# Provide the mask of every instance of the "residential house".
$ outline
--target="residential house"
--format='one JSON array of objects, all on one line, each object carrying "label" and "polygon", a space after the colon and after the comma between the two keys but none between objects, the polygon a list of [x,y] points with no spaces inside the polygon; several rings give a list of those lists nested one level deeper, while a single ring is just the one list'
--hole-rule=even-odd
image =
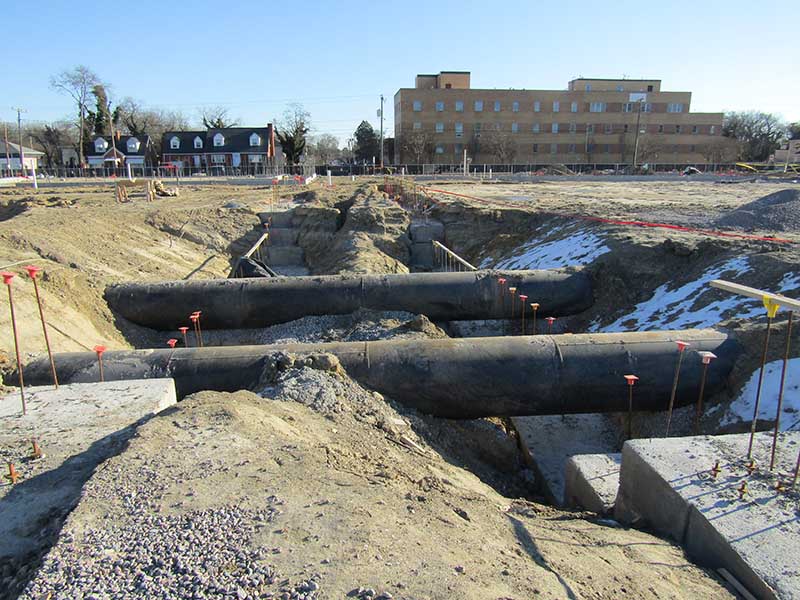
[{"label": "residential house", "polygon": [[[20,170],[20,160],[19,145],[10,141],[7,144],[0,140],[0,170],[6,171],[9,169],[16,170]],[[45,154],[41,152],[24,146],[22,146],[22,151],[25,170],[39,169],[39,161]]]},{"label": "residential house", "polygon": [[236,170],[243,172],[256,172],[266,166],[270,167],[276,165],[276,157],[281,158],[280,151],[276,152],[275,132],[271,123],[264,127],[242,127],[214,128],[203,131],[177,131],[163,133],[161,144],[162,164],[170,164],[182,169],[196,169],[208,172],[226,172]]},{"label": "residential house", "polygon": [[117,133],[114,137],[108,136],[96,136],[84,146],[84,153],[89,168],[123,168],[128,165],[139,168],[150,167],[156,165],[155,149],[149,135],[131,136]]}]

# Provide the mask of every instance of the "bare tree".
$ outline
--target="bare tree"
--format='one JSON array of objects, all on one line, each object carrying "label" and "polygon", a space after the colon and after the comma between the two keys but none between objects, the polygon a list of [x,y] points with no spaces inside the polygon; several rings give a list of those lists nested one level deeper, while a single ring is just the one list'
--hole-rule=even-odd
[{"label": "bare tree", "polygon": [[513,133],[499,129],[495,129],[486,132],[484,141],[487,152],[495,156],[500,164],[512,164],[518,150],[517,143]]},{"label": "bare tree", "polygon": [[201,113],[202,125],[208,129],[233,127],[239,125],[239,120],[229,116],[228,109],[222,106],[210,106],[202,108]]},{"label": "bare tree", "polygon": [[311,129],[310,113],[304,109],[303,104],[293,103],[286,108],[281,119],[276,121],[276,135],[282,147],[283,152],[289,164],[298,164],[306,148],[306,137]]},{"label": "bare tree", "polygon": [[430,135],[426,132],[419,130],[410,133],[404,136],[402,142],[403,153],[412,156],[414,164],[422,164],[430,156],[432,147],[432,141]]},{"label": "bare tree", "polygon": [[63,162],[61,152],[62,147],[66,145],[69,141],[68,123],[53,123],[35,127],[29,130],[29,135],[38,145],[45,156],[45,162],[50,167],[62,166]]},{"label": "bare tree", "polygon": [[708,142],[699,146],[698,150],[703,156],[706,162],[712,166],[734,162],[740,154],[741,150],[740,143],[734,139],[722,136],[714,139]]},{"label": "bare tree", "polygon": [[52,77],[50,83],[51,88],[60,92],[69,95],[75,103],[78,110],[78,120],[79,136],[78,145],[79,163],[82,167],[84,163],[84,156],[83,152],[85,121],[89,101],[94,86],[101,83],[99,77],[85,65],[79,65],[70,70],[65,70]]},{"label": "bare tree", "polygon": [[725,113],[723,124],[723,136],[736,139],[741,143],[742,156],[743,160],[760,161],[766,160],[775,149],[779,147],[781,140],[786,137],[788,130],[788,125],[777,116],[772,114],[755,111]]},{"label": "bare tree", "polygon": [[338,157],[340,153],[338,139],[334,136],[330,134],[322,134],[309,144],[309,153],[314,156],[315,161],[321,164],[328,164],[334,159]]}]

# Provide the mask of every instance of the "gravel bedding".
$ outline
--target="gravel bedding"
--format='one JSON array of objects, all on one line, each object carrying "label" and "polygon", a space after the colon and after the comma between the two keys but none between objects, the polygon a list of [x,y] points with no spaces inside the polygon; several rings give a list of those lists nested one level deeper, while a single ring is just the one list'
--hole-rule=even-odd
[{"label": "gravel bedding", "polygon": [[795,232],[800,232],[800,189],[783,189],[746,204],[717,219],[715,223],[717,226],[738,228],[748,230]]}]

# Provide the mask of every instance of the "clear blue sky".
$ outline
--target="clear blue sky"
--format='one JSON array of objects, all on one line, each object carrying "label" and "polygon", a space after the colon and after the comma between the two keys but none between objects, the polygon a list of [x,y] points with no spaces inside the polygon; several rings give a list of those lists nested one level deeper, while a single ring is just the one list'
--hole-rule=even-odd
[{"label": "clear blue sky", "polygon": [[377,126],[378,95],[386,95],[387,135],[392,134],[392,97],[399,87],[413,87],[414,74],[452,70],[471,70],[473,87],[563,89],[572,77],[661,77],[664,90],[693,91],[692,111],[714,111],[756,109],[778,113],[790,121],[800,120],[799,1],[684,0],[625,0],[553,2],[510,0],[499,2],[459,0],[381,2],[333,1],[280,2],[259,0],[178,2],[142,0],[127,2],[73,2],[45,0],[34,4],[7,0],[0,12],[5,25],[0,74],[0,120],[15,120],[11,106],[25,106],[29,120],[54,120],[74,113],[69,99],[48,89],[49,76],[62,69],[85,63],[111,85],[113,98],[132,96],[151,106],[180,109],[194,121],[202,104],[223,104],[247,126],[272,121],[292,101],[301,102],[311,114],[315,134],[329,132],[346,141],[363,118]]}]

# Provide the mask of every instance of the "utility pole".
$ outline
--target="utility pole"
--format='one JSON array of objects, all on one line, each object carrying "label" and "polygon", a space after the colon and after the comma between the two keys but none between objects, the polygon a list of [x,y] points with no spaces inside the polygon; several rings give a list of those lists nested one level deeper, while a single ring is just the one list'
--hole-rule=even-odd
[{"label": "utility pole", "polygon": [[380,163],[381,170],[384,166],[384,155],[383,132],[383,113],[384,97],[381,93],[380,100],[381,104],[380,109]]},{"label": "utility pole", "polygon": [[9,175],[13,174],[11,170],[10,153],[8,143],[8,130],[7,125],[8,124],[4,123],[4,141],[6,160],[6,168],[9,172]]},{"label": "utility pole", "polygon": [[18,150],[20,165],[20,172],[21,176],[24,176],[24,153],[22,145],[21,122],[21,113],[28,112],[23,109],[18,107],[11,108],[17,112],[18,132],[18,142],[19,146]]}]

